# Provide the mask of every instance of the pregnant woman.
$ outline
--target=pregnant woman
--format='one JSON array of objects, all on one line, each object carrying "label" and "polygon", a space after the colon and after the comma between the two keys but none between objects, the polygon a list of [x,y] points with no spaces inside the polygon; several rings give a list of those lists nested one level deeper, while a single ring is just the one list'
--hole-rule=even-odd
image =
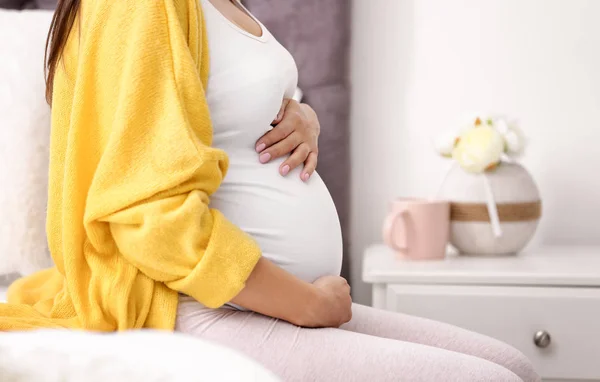
[{"label": "pregnant woman", "polygon": [[[49,89],[53,110],[48,226],[49,245],[56,267],[17,281],[9,292],[9,305],[0,305],[0,330],[15,330],[50,327],[111,331],[144,328],[175,330],[220,343],[245,353],[289,381],[539,381],[528,360],[516,350],[498,341],[444,324],[352,304],[347,283],[339,276],[343,246],[337,214],[324,182],[312,170],[316,155],[299,134],[272,130],[286,139],[270,148],[272,135],[261,139],[296,88],[297,68],[291,56],[237,0],[62,0],[53,24],[49,54]],[[284,112],[284,120],[314,119],[311,108],[290,103]],[[293,139],[291,157],[274,158]],[[307,159],[306,167],[294,169],[296,163]]]}]

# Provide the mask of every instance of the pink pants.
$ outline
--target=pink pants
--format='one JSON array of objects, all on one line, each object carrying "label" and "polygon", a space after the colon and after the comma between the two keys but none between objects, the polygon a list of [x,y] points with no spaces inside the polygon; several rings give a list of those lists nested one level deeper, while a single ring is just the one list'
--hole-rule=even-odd
[{"label": "pink pants", "polygon": [[179,306],[176,330],[216,342],[244,353],[259,362],[286,381],[380,381],[497,381],[501,382],[522,381],[540,381],[529,360],[517,350],[497,340],[446,324],[401,314],[388,312],[356,304],[353,305],[353,320],[340,328],[307,329],[298,327],[286,322],[252,312],[240,311],[231,308],[207,309],[190,297],[181,296]]}]

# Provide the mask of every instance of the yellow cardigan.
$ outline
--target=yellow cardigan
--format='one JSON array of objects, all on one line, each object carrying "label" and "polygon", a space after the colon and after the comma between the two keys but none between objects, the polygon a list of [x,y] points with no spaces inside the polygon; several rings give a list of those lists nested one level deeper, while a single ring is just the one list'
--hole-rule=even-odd
[{"label": "yellow cardigan", "polygon": [[0,330],[32,329],[42,327],[62,327],[106,331],[140,328],[173,329],[180,291],[211,307],[217,307],[229,301],[240,291],[261,255],[256,242],[216,211],[208,208],[209,196],[217,190],[227,170],[228,160],[224,151],[211,148],[212,130],[205,94],[209,63],[204,20],[197,0],[84,0],[55,77],[53,98],[49,194],[47,225],[48,240],[55,267],[19,280],[11,286],[8,294],[9,304],[0,304]]}]

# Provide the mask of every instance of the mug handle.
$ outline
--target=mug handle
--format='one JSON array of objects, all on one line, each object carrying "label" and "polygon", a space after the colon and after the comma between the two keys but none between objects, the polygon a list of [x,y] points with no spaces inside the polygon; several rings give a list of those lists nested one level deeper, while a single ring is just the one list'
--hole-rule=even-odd
[{"label": "mug handle", "polygon": [[[383,238],[385,243],[389,246],[395,250],[399,251],[406,250],[408,247],[406,229],[408,215],[408,211],[406,209],[402,209],[398,211],[387,216],[384,222],[383,233]],[[403,226],[401,237],[399,241],[395,239],[393,235],[396,231],[396,227],[401,220],[404,227]]]}]

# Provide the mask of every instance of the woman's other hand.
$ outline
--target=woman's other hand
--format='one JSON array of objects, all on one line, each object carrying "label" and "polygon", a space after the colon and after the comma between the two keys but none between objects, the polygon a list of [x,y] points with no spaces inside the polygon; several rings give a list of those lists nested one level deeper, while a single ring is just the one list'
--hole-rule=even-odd
[{"label": "woman's other hand", "polygon": [[338,327],[347,322],[352,318],[352,300],[350,294],[350,286],[344,278],[337,276],[324,276],[315,281],[313,285],[317,290],[317,296],[306,309],[306,316],[300,326],[311,327]]},{"label": "woman's other hand", "polygon": [[302,280],[262,257],[258,262],[250,276],[246,281],[245,286],[231,302],[258,313],[271,317],[282,319],[298,326],[315,328],[324,327],[338,327],[351,319],[352,313],[352,302],[350,294],[350,287],[344,278],[336,276],[327,276],[320,278],[311,284]]},{"label": "woman's other hand", "polygon": [[318,139],[320,132],[320,125],[316,114],[310,106],[290,99],[284,99],[280,110],[272,124],[274,128],[261,137],[256,144],[256,150],[259,154],[259,159],[262,164],[291,153],[290,157],[282,163],[279,169],[280,174],[284,176],[303,163],[305,164],[300,176],[303,181],[307,181],[315,170],[318,159]]}]

